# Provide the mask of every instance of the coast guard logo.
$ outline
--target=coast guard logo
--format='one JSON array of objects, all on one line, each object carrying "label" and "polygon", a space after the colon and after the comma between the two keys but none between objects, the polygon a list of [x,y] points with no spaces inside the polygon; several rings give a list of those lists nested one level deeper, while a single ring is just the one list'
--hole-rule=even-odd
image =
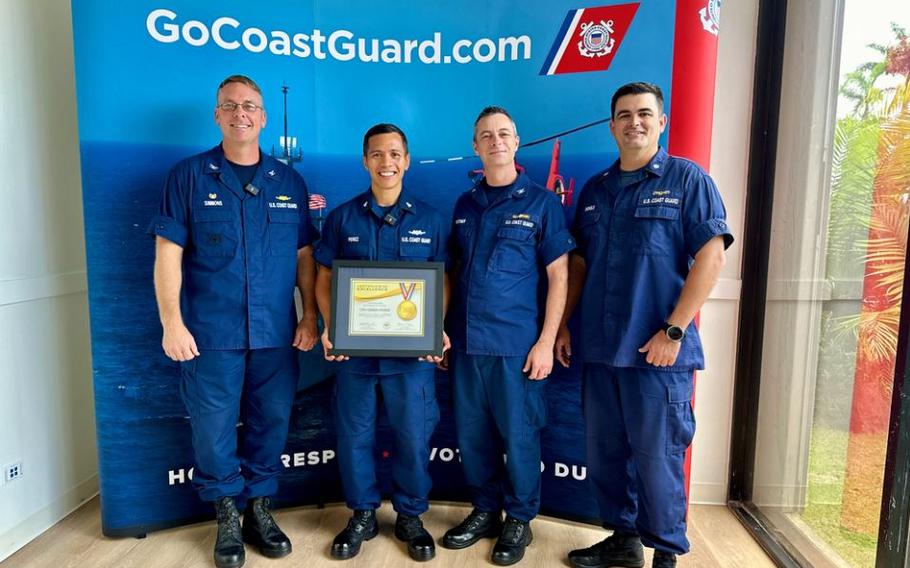
[{"label": "coast guard logo", "polygon": [[719,25],[720,9],[722,0],[709,0],[707,5],[699,10],[700,19],[704,30],[716,36],[718,35]]},{"label": "coast guard logo", "polygon": [[613,19],[605,23],[602,19],[599,23],[589,22],[580,26],[582,31],[579,35],[583,38],[578,43],[578,49],[580,54],[585,57],[601,57],[611,53],[615,44],[615,39],[612,38],[613,31]]},{"label": "coast guard logo", "polygon": [[607,70],[616,54],[625,35],[629,30],[638,7],[639,2],[569,10],[558,32],[539,74],[546,75]]},{"label": "coast guard logo", "polygon": [[416,236],[421,236],[425,234],[426,234],[426,232],[422,230],[418,229],[415,229],[408,231],[408,234]]}]

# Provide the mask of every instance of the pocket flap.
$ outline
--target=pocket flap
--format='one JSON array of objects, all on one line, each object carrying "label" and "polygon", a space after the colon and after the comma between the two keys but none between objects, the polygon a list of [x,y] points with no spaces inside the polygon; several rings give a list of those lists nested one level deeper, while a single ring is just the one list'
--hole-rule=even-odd
[{"label": "pocket flap", "polygon": [[513,227],[500,227],[497,232],[497,237],[524,241],[529,239],[534,232],[534,230],[529,228]]},{"label": "pocket flap", "polygon": [[217,208],[207,208],[199,210],[195,210],[193,214],[193,218],[195,222],[216,222],[233,221],[233,215],[229,209],[219,207]]},{"label": "pocket flap", "polygon": [[399,250],[400,256],[405,257],[416,257],[429,258],[431,251],[431,247],[429,244],[409,243],[400,243]]},{"label": "pocket flap", "polygon": [[268,210],[268,218],[270,223],[289,223],[298,224],[300,221],[300,217],[297,211],[291,210]]},{"label": "pocket flap", "polygon": [[688,402],[692,399],[693,387],[692,383],[687,384],[676,384],[668,385],[667,388],[668,402],[673,403]]},{"label": "pocket flap", "polygon": [[674,220],[679,218],[679,209],[677,208],[661,206],[644,206],[635,208],[635,218],[650,218]]},{"label": "pocket flap", "polygon": [[583,227],[595,224],[599,221],[601,216],[601,212],[593,212],[583,213],[580,217],[578,223],[580,227]]}]

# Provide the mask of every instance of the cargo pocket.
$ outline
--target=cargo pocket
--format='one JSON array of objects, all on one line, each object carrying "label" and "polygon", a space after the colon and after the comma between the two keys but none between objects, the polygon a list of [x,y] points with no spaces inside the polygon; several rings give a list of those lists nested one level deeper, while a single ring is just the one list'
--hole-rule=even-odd
[{"label": "cargo pocket", "polygon": [[691,404],[692,384],[668,385],[668,399],[667,436],[668,444],[667,451],[669,455],[685,452],[692,442],[696,427],[693,409]]}]

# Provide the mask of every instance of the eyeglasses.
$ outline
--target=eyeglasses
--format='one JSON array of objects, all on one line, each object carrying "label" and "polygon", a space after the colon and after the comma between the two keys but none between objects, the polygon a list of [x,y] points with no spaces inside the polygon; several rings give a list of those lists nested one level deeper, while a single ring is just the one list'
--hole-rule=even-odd
[{"label": "eyeglasses", "polygon": [[263,107],[250,102],[238,103],[228,101],[215,106],[217,108],[226,112],[234,112],[239,106],[244,112],[253,113],[263,108]]}]

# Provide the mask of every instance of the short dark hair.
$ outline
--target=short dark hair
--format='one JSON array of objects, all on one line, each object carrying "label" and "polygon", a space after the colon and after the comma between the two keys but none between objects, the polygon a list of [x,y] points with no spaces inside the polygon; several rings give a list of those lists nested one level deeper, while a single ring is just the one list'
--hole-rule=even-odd
[{"label": "short dark hair", "polygon": [[216,91],[216,102],[222,88],[231,83],[241,83],[253,89],[257,93],[262,97],[262,92],[259,86],[254,80],[247,76],[239,74],[231,75],[224,79],[219,85]]},{"label": "short dark hair", "polygon": [[495,105],[491,105],[483,108],[475,120],[474,125],[475,137],[476,135],[476,127],[483,118],[495,114],[501,114],[507,117],[512,123],[516,136],[517,134],[517,127],[514,120],[508,111],[503,107]]},{"label": "short dark hair", "polygon": [[363,155],[366,157],[369,145],[369,139],[375,136],[383,134],[394,133],[398,134],[401,138],[404,148],[405,154],[409,153],[408,146],[408,141],[404,132],[396,125],[389,123],[379,123],[368,129],[363,138]]},{"label": "short dark hair", "polygon": [[655,84],[644,82],[633,82],[624,85],[618,88],[613,95],[611,101],[611,119],[615,114],[615,109],[617,101],[622,97],[628,95],[651,94],[656,98],[658,105],[658,111],[663,112],[664,99],[661,89]]}]

